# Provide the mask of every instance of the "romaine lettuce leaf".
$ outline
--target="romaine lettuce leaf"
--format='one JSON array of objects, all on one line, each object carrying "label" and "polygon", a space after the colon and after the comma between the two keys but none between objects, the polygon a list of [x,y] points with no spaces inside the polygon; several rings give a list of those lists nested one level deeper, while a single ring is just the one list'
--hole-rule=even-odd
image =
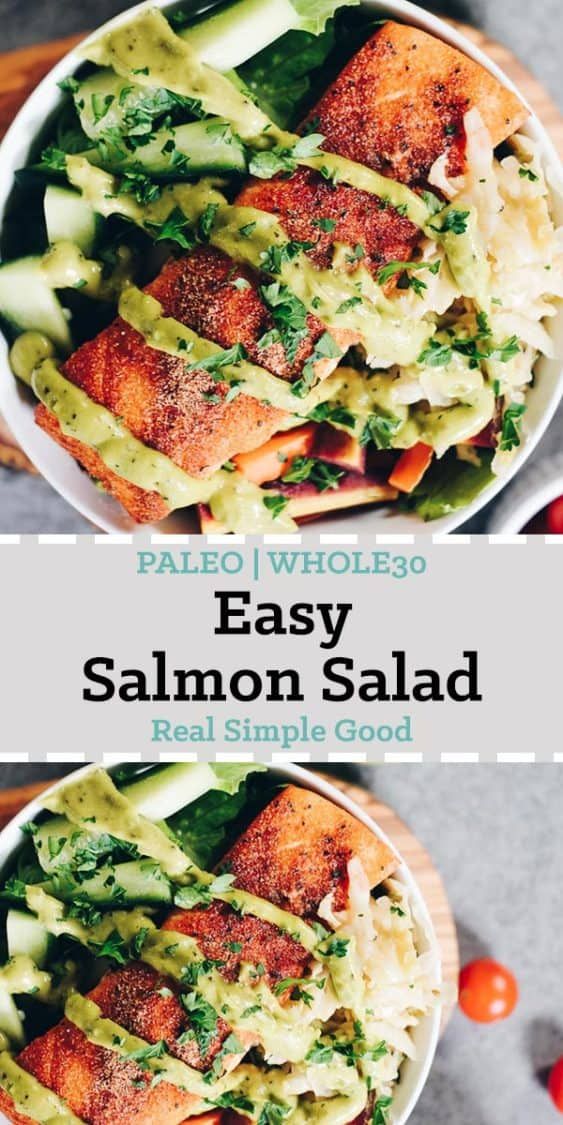
[{"label": "romaine lettuce leaf", "polygon": [[361,0],[291,0],[292,6],[298,14],[300,21],[299,26],[301,30],[317,35],[324,31],[328,22],[341,7],[348,6],[358,6]]},{"label": "romaine lettuce leaf", "polygon": [[423,520],[430,521],[440,518],[470,504],[495,477],[491,467],[493,450],[480,450],[478,454],[479,464],[474,464],[457,459],[455,451],[451,451],[441,459],[435,461],[416,490],[404,501],[404,506],[416,511]]}]

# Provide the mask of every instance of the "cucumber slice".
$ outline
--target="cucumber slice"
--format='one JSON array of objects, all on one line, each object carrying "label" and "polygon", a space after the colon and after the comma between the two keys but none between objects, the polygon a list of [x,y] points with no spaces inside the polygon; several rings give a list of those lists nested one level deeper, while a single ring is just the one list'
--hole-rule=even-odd
[{"label": "cucumber slice", "polygon": [[122,792],[141,814],[154,822],[164,820],[186,806],[211,789],[217,788],[217,776],[208,763],[176,763],[161,768],[122,788]]},{"label": "cucumber slice", "polygon": [[20,331],[34,330],[44,333],[62,352],[67,353],[71,350],[72,345],[69,327],[61,305],[54,291],[49,287],[44,278],[41,267],[41,257],[27,257],[0,266],[0,315]]},{"label": "cucumber slice", "polygon": [[134,111],[140,101],[146,99],[148,91],[140,85],[132,84],[109,69],[99,68],[83,81],[74,94],[74,102],[79,115],[82,129],[91,140],[98,141],[106,130],[123,127],[125,115]]},{"label": "cucumber slice", "polygon": [[172,130],[158,130],[148,144],[138,147],[131,155],[119,146],[104,146],[104,153],[90,151],[85,154],[91,163],[99,165],[110,171],[140,170],[157,175],[164,175],[179,179],[211,172],[236,172],[243,173],[248,169],[244,146],[233,133],[227,121],[218,117],[177,126]]},{"label": "cucumber slice", "polygon": [[234,0],[179,33],[193,48],[201,61],[223,73],[241,65],[287,32],[302,26],[302,19],[289,0]]},{"label": "cucumber slice", "polygon": [[99,906],[112,906],[118,908],[136,903],[147,904],[172,904],[172,895],[170,882],[155,862],[147,859],[131,861],[113,866],[108,865],[99,869],[91,878],[80,884],[65,874],[61,877],[56,877],[44,888],[67,902],[78,899]]},{"label": "cucumber slice", "polygon": [[87,257],[92,255],[96,242],[101,219],[93,210],[80,193],[69,188],[49,183],[46,189],[44,200],[44,212],[48,239],[50,244],[65,240],[69,240],[76,244]]},{"label": "cucumber slice", "polygon": [[9,956],[12,957],[23,954],[29,956],[41,970],[46,964],[53,939],[49,933],[36,917],[26,912],[15,909],[9,909],[7,916],[6,925],[8,952]]},{"label": "cucumber slice", "polygon": [[14,1047],[20,1048],[24,1046],[25,1042],[25,1036],[23,1024],[13,997],[4,988],[0,988],[0,1032],[4,1033]]}]

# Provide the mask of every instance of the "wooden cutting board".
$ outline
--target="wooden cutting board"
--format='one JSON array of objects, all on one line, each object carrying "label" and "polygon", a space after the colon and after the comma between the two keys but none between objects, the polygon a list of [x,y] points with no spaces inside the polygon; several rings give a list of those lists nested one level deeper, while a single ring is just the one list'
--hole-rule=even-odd
[{"label": "wooden cutting board", "polygon": [[[385,832],[410,869],[417,882],[432,918],[441,951],[444,982],[448,983],[444,995],[443,1028],[448,1023],[454,1009],[459,970],[459,952],[455,923],[442,880],[425,849],[392,809],[381,802],[368,790],[333,777],[327,778],[330,782],[358,804]],[[0,790],[0,828],[4,827],[26,804],[36,798],[52,782],[29,785],[13,789]]]},{"label": "wooden cutting board", "polygon": [[[84,35],[76,35],[70,37],[0,55],[0,139],[4,134],[19,108],[37,84],[62,56],[80,41]],[[539,81],[529,73],[508,49],[489,39],[483,32],[454,20],[450,23],[466,34],[468,38],[484,51],[515,82],[526,97],[550,133],[559,152],[563,155],[563,117],[554,103]],[[0,419],[0,465],[35,472],[33,465],[17,445],[4,422]]]}]

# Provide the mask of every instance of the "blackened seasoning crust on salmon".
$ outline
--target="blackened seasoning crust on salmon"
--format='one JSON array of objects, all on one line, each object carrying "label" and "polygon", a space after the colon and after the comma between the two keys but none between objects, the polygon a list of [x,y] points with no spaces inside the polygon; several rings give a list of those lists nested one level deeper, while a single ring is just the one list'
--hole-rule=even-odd
[{"label": "blackened seasoning crust on salmon", "polygon": [[[333,892],[336,907],[344,905],[348,883],[347,864],[354,854],[360,859],[372,886],[377,885],[397,867],[395,854],[358,820],[317,794],[289,785],[249,826],[222,862],[232,870],[238,887],[284,906],[299,916],[314,916],[323,897]],[[20,1065],[67,1102],[70,1109],[90,1125],[179,1125],[188,1118],[196,1124],[201,1107],[198,1099],[164,1081],[152,1085],[152,1075],[108,1049],[90,1043],[78,1028],[65,1019],[27,1046],[18,1058]],[[174,980],[142,963],[135,962],[107,973],[89,995],[105,1016],[149,1043],[165,1041],[171,1054],[203,1072],[216,1059],[230,1029],[221,1018],[203,1056],[194,1037],[180,1044],[177,1037],[190,1028],[190,1018],[179,998],[180,988]],[[180,933],[195,937],[203,956],[219,963],[219,971],[229,980],[235,979],[242,962],[263,966],[261,980],[273,987],[282,979],[306,977],[311,956],[293,937],[261,919],[239,913],[217,901],[207,909],[174,910],[162,927],[171,934]],[[0,1110],[17,1125],[38,1125],[32,1120],[15,1113],[10,1097],[0,1089]],[[254,1038],[237,1030],[237,1036],[248,1047]]]},{"label": "blackened seasoning crust on salmon", "polygon": [[389,21],[358,51],[311,113],[317,131],[328,138],[330,150],[368,166],[391,178],[414,187],[426,185],[431,165],[445,152],[449,152],[448,171],[453,177],[464,172],[465,148],[463,117],[472,108],[478,108],[495,147],[516,131],[528,117],[528,111],[519,99],[478,63],[442,41],[416,28]]}]

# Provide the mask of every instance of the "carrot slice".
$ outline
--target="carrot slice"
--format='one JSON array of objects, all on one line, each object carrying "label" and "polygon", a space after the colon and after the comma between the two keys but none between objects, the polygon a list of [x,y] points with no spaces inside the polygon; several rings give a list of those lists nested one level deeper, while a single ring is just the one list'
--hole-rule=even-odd
[{"label": "carrot slice", "polygon": [[424,443],[420,442],[404,451],[401,455],[388,479],[389,484],[400,491],[408,493],[413,491],[416,486],[420,483],[432,460],[434,452],[432,448]]},{"label": "carrot slice", "polygon": [[284,433],[279,433],[257,449],[237,455],[232,459],[237,469],[245,478],[259,485],[277,479],[286,472],[297,457],[307,457],[311,452],[313,447],[316,427],[311,423]]}]

